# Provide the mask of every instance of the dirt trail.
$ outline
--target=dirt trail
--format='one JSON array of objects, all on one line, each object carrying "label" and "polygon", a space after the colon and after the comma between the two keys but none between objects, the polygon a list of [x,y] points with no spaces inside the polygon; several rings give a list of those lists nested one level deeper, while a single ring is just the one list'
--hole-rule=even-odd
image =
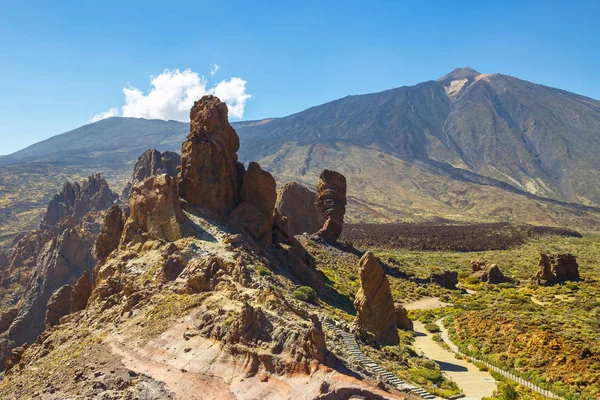
[{"label": "dirt trail", "polygon": [[414,321],[415,341],[415,348],[418,352],[422,352],[429,358],[437,363],[448,377],[458,385],[465,395],[467,399],[481,399],[482,397],[491,396],[496,388],[496,383],[489,373],[481,371],[474,365],[463,360],[456,359],[453,353],[443,348],[432,339],[433,335],[427,332],[423,324],[418,321]]},{"label": "dirt trail", "polygon": [[432,309],[439,308],[451,305],[450,303],[446,303],[439,300],[439,298],[431,297],[426,297],[419,300],[404,304],[402,305],[408,310],[413,310]]},{"label": "dirt trail", "polygon": [[[474,365],[463,360],[456,359],[453,353],[441,347],[438,343],[433,340],[433,335],[426,331],[423,323],[414,320],[415,343],[414,344],[416,350],[437,363],[446,376],[456,383],[466,396],[465,400],[473,400],[491,396],[496,388],[496,383],[489,373],[481,371]],[[451,305],[443,302],[436,298],[427,297],[404,305],[407,310],[428,309],[433,309]]]}]

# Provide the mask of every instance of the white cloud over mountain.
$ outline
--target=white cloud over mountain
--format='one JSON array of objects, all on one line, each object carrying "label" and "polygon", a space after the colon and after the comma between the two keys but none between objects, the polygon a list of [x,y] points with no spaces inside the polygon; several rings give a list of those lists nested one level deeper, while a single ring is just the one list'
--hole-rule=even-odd
[{"label": "white cloud over mountain", "polygon": [[[189,113],[194,101],[205,95],[215,95],[228,104],[230,118],[243,118],[246,102],[251,96],[246,91],[246,81],[240,78],[235,77],[223,80],[211,86],[205,77],[188,69],[181,71],[177,69],[173,70],[166,70],[158,76],[150,76],[150,89],[146,92],[131,86],[123,88],[125,103],[121,108],[112,108],[107,111],[99,113],[93,116],[90,121],[95,122],[105,118],[116,116],[185,121],[189,121]],[[219,68],[215,65],[211,71],[211,75]]]}]

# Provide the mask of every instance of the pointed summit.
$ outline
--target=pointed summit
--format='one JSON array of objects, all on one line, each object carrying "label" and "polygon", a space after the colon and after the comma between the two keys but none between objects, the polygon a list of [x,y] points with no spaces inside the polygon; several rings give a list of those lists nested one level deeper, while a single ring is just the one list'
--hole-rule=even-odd
[{"label": "pointed summit", "polygon": [[479,75],[479,72],[467,66],[463,68],[457,68],[448,74],[436,80],[441,83],[450,82],[454,80],[466,79],[470,80]]}]

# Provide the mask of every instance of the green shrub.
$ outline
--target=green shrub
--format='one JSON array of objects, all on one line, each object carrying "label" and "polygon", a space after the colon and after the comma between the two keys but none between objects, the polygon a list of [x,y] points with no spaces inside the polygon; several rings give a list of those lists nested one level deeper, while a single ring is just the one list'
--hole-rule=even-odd
[{"label": "green shrub", "polygon": [[267,268],[267,267],[263,265],[259,265],[257,268],[257,271],[258,275],[263,276],[268,276],[272,275],[272,271]]},{"label": "green shrub", "polygon": [[302,301],[306,302],[315,303],[318,299],[317,293],[311,287],[305,286],[299,286],[293,293],[296,298]]},{"label": "green shrub", "polygon": [[441,332],[441,330],[439,326],[437,324],[433,323],[429,323],[425,325],[425,329],[429,332],[432,333],[436,333]]}]

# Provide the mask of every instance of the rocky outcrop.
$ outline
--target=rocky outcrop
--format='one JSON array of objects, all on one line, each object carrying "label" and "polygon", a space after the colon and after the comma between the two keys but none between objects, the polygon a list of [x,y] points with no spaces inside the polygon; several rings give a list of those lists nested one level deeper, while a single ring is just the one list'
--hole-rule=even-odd
[{"label": "rocky outcrop", "polygon": [[336,241],[339,237],[343,229],[346,201],[346,180],[344,176],[336,171],[324,170],[320,176],[317,185],[317,198],[315,205],[321,212],[326,221],[323,227],[316,233],[327,240]]},{"label": "rocky outcrop", "polygon": [[222,221],[240,201],[240,185],[243,175],[243,165],[238,162],[239,137],[228,121],[228,110],[226,104],[213,96],[206,96],[195,102],[190,113],[190,132],[182,145],[181,160],[181,170],[177,182],[179,194],[189,206],[201,208],[204,212]]},{"label": "rocky outcrop", "polygon": [[69,302],[70,302],[70,311],[71,313],[79,311],[85,309],[86,307],[92,291],[92,283],[90,278],[90,274],[86,271],[76,283],[71,294]]},{"label": "rocky outcrop", "polygon": [[553,284],[566,281],[575,281],[580,279],[577,261],[573,255],[569,254],[554,254],[552,255],[540,254],[540,259],[538,265],[538,271],[532,279],[533,283],[544,285]]},{"label": "rocky outcrop", "polygon": [[492,284],[509,283],[513,281],[504,275],[501,271],[497,264],[488,263],[484,260],[479,259],[475,259],[470,262],[472,270],[471,276],[475,277],[481,282]]},{"label": "rocky outcrop", "polygon": [[76,226],[88,212],[104,210],[114,203],[118,196],[111,191],[106,181],[98,174],[89,176],[87,180],[81,186],[77,183],[72,184],[68,182],[64,185],[62,191],[53,198],[49,204],[47,211],[40,226],[41,229],[60,232],[64,229]]},{"label": "rocky outcrop", "polygon": [[396,325],[399,329],[409,330],[413,330],[413,323],[408,316],[408,311],[400,303],[394,303],[394,313],[395,317]]},{"label": "rocky outcrop", "polygon": [[69,314],[70,310],[70,300],[73,290],[73,286],[69,285],[65,285],[55,291],[48,301],[45,321],[46,326],[52,326],[57,325],[62,317]]},{"label": "rocky outcrop", "polygon": [[5,311],[0,314],[0,333],[1,333],[7,330],[10,326],[14,320],[17,315],[19,309],[16,307],[11,307]]},{"label": "rocky outcrop", "polygon": [[[91,271],[96,262],[92,252],[96,236],[100,229],[99,219],[102,215],[101,211],[112,205],[116,197],[100,175],[92,175],[82,185],[67,183],[59,194],[54,197],[50,203],[42,225],[42,230],[19,236],[15,239],[12,252],[9,258],[9,268],[2,273],[2,285],[16,285],[20,287],[18,307],[15,316],[13,311],[4,317],[4,324],[10,325],[0,331],[0,366],[4,365],[13,348],[29,343],[33,343],[45,329],[47,305],[56,290],[66,285],[71,287],[76,286],[81,296],[74,300],[81,308],[85,295],[85,286],[83,281],[75,285],[83,274]],[[55,295],[49,308],[48,321],[51,325],[56,324],[59,318],[72,310],[70,292],[68,297],[64,289]]]},{"label": "rocky outcrop", "polygon": [[389,282],[379,262],[372,252],[366,252],[360,260],[359,270],[360,284],[360,288],[355,297],[354,305],[356,309],[357,313],[354,323],[359,329],[372,333],[378,342],[385,345],[398,345],[399,339],[397,328],[395,310]]},{"label": "rocky outcrop", "polygon": [[117,249],[119,244],[124,227],[126,217],[121,210],[119,206],[115,204],[110,208],[106,214],[102,225],[101,232],[96,239],[94,250],[94,253],[98,260],[102,262],[107,258],[110,253]]},{"label": "rocky outcrop", "polygon": [[136,161],[132,175],[131,180],[124,190],[122,196],[124,199],[128,199],[131,193],[132,187],[152,176],[166,174],[176,180],[178,175],[178,168],[181,164],[181,158],[179,154],[170,151],[166,151],[162,153],[154,149],[149,149],[142,154]]},{"label": "rocky outcrop", "polygon": [[121,241],[121,245],[133,242],[140,242],[145,240],[144,235],[171,241],[177,240],[183,237],[181,223],[187,219],[182,211],[175,181],[168,175],[164,174],[159,176],[153,176],[133,187],[130,199],[130,215],[125,224]]},{"label": "rocky outcrop", "polygon": [[458,284],[458,272],[454,271],[445,271],[441,272],[432,272],[427,280],[429,283],[433,283],[438,285],[444,288],[454,290],[452,289],[456,289],[456,285]]},{"label": "rocky outcrop", "polygon": [[271,174],[261,169],[258,163],[251,162],[247,170],[244,175],[241,190],[241,203],[234,209],[229,218],[229,222],[233,224],[238,224],[253,237],[260,242],[267,244],[272,241],[273,213],[277,196],[276,189],[276,182]]},{"label": "rocky outcrop", "polygon": [[5,252],[1,251],[0,252],[0,274],[4,271],[8,269],[9,263],[8,255]]},{"label": "rocky outcrop", "polygon": [[305,233],[312,234],[317,232],[324,225],[326,221],[315,205],[317,199],[316,194],[304,186],[296,182],[290,182],[283,185],[277,193],[277,198],[275,207],[276,211],[281,217],[285,218],[285,229],[292,235],[296,235]]}]

